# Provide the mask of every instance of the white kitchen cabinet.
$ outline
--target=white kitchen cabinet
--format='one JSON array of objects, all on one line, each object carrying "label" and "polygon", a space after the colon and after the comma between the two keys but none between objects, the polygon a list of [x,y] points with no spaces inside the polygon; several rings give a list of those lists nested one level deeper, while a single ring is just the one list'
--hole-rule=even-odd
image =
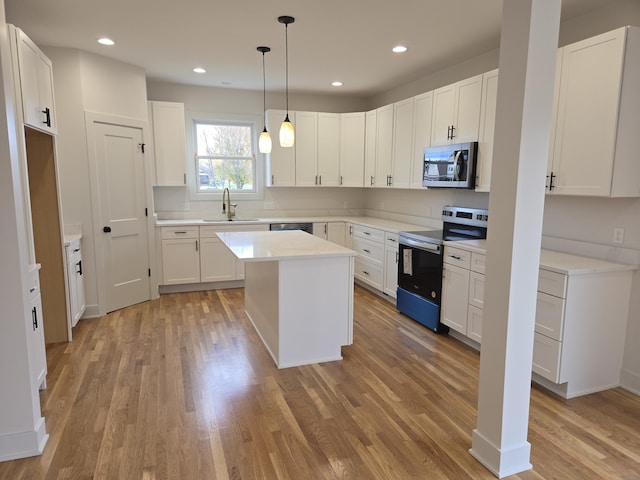
[{"label": "white kitchen cabinet", "polygon": [[354,228],[354,224],[350,223],[345,223],[345,241],[344,245],[346,248],[353,249]]},{"label": "white kitchen cabinet", "polygon": [[335,113],[330,113],[318,112],[318,117],[317,163],[318,186],[340,186],[340,115]]},{"label": "white kitchen cabinet", "polygon": [[321,238],[327,240],[328,238],[328,227],[327,222],[313,222],[312,227],[313,235]]},{"label": "white kitchen cabinet", "polygon": [[161,227],[162,248],[163,285],[169,285],[195,283],[200,282],[200,267],[199,236],[198,227],[190,226],[176,227]]},{"label": "white kitchen cabinet", "polygon": [[340,116],[339,155],[340,163],[340,185],[346,187],[363,187],[365,156],[365,112],[341,113]]},{"label": "white kitchen cabinet", "polygon": [[175,102],[149,101],[148,105],[149,113],[149,123],[152,133],[155,164],[155,186],[182,186],[186,184],[186,145],[184,104]]},{"label": "white kitchen cabinet", "polygon": [[377,110],[372,110],[365,113],[365,154],[364,177],[364,187],[370,187],[374,186],[376,170],[376,152],[377,138],[376,134],[377,130]]},{"label": "white kitchen cabinet", "polygon": [[317,168],[318,158],[318,112],[309,112],[295,111],[295,117],[296,121],[295,126],[295,186],[313,186],[318,185],[318,172]]},{"label": "white kitchen cabinet", "polygon": [[393,120],[393,142],[392,173],[389,185],[398,188],[409,188],[411,180],[412,155],[414,151],[413,144],[414,100],[413,96],[402,101],[394,103],[393,110],[394,115]]},{"label": "white kitchen cabinet", "polygon": [[497,100],[498,78],[498,69],[495,69],[482,75],[482,98],[480,114],[480,125],[478,143],[476,174],[476,183],[475,190],[479,192],[488,192],[490,188],[491,171],[493,155],[493,149],[495,126],[495,119]]},{"label": "white kitchen cabinet", "polygon": [[327,222],[327,240],[340,245],[345,246],[346,236],[346,226],[345,222]]},{"label": "white kitchen cabinet", "polygon": [[640,130],[640,98],[637,87],[640,83],[640,27],[623,27],[564,47],[559,52],[559,70],[555,111],[552,151],[549,161],[547,186],[549,193],[554,194],[623,197],[640,197],[640,164],[637,160],[637,135]]},{"label": "white kitchen cabinet", "polygon": [[482,75],[478,75],[438,89],[433,92],[433,109],[431,139],[431,145],[435,146],[475,141],[478,141],[482,86]]},{"label": "white kitchen cabinet", "polygon": [[375,156],[376,154],[374,180],[373,185],[377,187],[386,187],[391,186],[393,171],[393,133],[394,105],[391,104],[377,109],[376,122],[376,139]]},{"label": "white kitchen cabinet", "polygon": [[32,387],[38,389],[45,389],[47,369],[45,344],[43,326],[43,321],[39,274],[40,265],[36,264],[29,272],[29,284],[30,312],[27,317],[28,347],[29,369],[31,375]]},{"label": "white kitchen cabinet", "polygon": [[467,336],[467,310],[468,302],[469,270],[455,265],[444,263],[443,268],[442,296],[441,315],[441,323],[462,334]]},{"label": "white kitchen cabinet", "polygon": [[363,225],[355,224],[353,232],[353,245],[352,249],[358,253],[355,259],[354,266],[354,276],[359,280],[379,291],[384,291],[384,239],[385,231]]},{"label": "white kitchen cabinet", "polygon": [[431,128],[433,104],[433,92],[428,92],[414,97],[413,137],[412,144],[412,152],[410,161],[411,167],[411,171],[410,188],[423,188],[424,148],[431,146]]},{"label": "white kitchen cabinet", "polygon": [[68,292],[67,299],[69,306],[70,319],[72,327],[75,326],[83,314],[86,308],[85,297],[83,269],[81,246],[81,240],[79,237],[72,240],[69,244],[65,246],[67,272],[68,286]]},{"label": "white kitchen cabinet", "polygon": [[[286,111],[278,110],[267,110],[266,114],[268,129],[272,139],[272,151],[266,155],[266,184],[268,187],[277,186],[295,186],[296,178],[296,164],[295,147],[281,147],[279,141],[279,133],[281,124],[286,115]],[[295,112],[289,112],[289,117],[294,126],[296,137],[295,142],[298,143],[298,135],[296,115]]]},{"label": "white kitchen cabinet", "polygon": [[52,63],[29,37],[19,28],[9,25],[9,32],[12,37],[11,42],[15,41],[17,45],[17,55],[22,107],[25,124],[42,131],[52,134],[57,134],[56,110],[55,105],[53,83]]},{"label": "white kitchen cabinet", "polygon": [[384,287],[383,292],[393,298],[397,298],[398,274],[398,257],[399,253],[398,242],[398,234],[394,232],[385,232],[385,254],[384,277]]}]

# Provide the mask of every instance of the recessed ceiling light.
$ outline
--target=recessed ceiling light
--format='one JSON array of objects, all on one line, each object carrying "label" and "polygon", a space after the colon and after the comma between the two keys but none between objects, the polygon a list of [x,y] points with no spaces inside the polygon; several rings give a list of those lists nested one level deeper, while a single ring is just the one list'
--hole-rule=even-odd
[{"label": "recessed ceiling light", "polygon": [[100,43],[102,45],[111,46],[115,44],[115,42],[109,38],[104,37],[99,39],[98,38],[98,43]]},{"label": "recessed ceiling light", "polygon": [[206,70],[204,68],[200,67],[197,67],[193,69],[193,72],[198,73],[206,73]]},{"label": "recessed ceiling light", "polygon": [[338,87],[343,85],[343,83],[339,81],[335,81],[330,85],[337,87]]},{"label": "recessed ceiling light", "polygon": [[407,51],[407,47],[400,45],[393,47],[392,51],[395,53],[403,53]]}]

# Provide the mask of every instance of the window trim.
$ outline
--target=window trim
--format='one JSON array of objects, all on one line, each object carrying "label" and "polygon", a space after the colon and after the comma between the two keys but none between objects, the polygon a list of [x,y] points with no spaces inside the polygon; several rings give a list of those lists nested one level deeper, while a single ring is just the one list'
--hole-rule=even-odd
[{"label": "window trim", "polygon": [[187,185],[190,200],[204,201],[209,200],[222,201],[222,192],[199,192],[197,187],[198,175],[198,168],[196,158],[196,122],[207,123],[252,124],[252,147],[255,157],[255,191],[251,192],[236,191],[232,192],[234,200],[264,200],[265,166],[266,160],[264,155],[258,151],[258,130],[262,117],[254,115],[223,114],[208,112],[197,112],[187,111],[185,117],[186,124],[188,161],[187,170]]}]

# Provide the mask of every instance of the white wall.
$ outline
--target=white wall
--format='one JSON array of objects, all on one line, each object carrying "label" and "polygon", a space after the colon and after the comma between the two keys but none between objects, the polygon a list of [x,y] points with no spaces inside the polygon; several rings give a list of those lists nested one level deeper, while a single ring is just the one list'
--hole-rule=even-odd
[{"label": "white wall", "polygon": [[57,157],[60,176],[60,193],[66,232],[79,228],[84,233],[82,241],[85,289],[88,315],[96,314],[98,302],[96,271],[96,251],[94,243],[94,234],[100,234],[101,225],[94,224],[91,202],[91,181],[89,169],[85,123],[85,112],[93,112],[147,121],[146,80],[144,71],[140,68],[125,64],[97,55],[72,49],[47,47],[42,49],[53,62],[54,84],[59,132],[56,139]]}]

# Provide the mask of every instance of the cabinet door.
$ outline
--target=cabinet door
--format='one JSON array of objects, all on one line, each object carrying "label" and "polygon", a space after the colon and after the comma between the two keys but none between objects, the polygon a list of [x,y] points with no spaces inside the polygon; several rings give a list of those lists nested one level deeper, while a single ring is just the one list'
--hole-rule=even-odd
[{"label": "cabinet door", "polygon": [[456,83],[456,101],[454,126],[452,143],[456,143],[478,141],[481,102],[482,88],[482,74],[466,79]]},{"label": "cabinet door", "polygon": [[393,135],[393,169],[391,181],[391,186],[399,188],[408,188],[410,184],[413,147],[414,99],[410,98],[394,104]]},{"label": "cabinet door", "polygon": [[346,231],[346,226],[345,222],[327,222],[327,240],[332,242],[343,246],[345,245]]},{"label": "cabinet door", "polygon": [[200,281],[205,282],[236,280],[236,256],[217,238],[200,238]]},{"label": "cabinet door", "polygon": [[365,112],[356,112],[354,113],[345,113],[340,115],[340,133],[339,137],[340,149],[339,153],[340,163],[340,185],[347,187],[363,187],[365,155]]},{"label": "cabinet door", "polygon": [[471,271],[469,275],[469,304],[481,309],[483,308],[484,290],[484,282],[485,278],[483,274]]},{"label": "cabinet door", "polygon": [[376,150],[377,114],[377,110],[373,110],[366,113],[365,128],[365,154],[364,177],[364,186],[369,187],[374,186],[376,173],[375,169],[376,163]]},{"label": "cabinet door", "polygon": [[[296,178],[295,173],[295,147],[281,147],[279,141],[279,133],[281,124],[286,115],[286,111],[276,110],[267,110],[267,120],[268,130],[272,138],[272,151],[266,155],[266,162],[267,186],[294,186]],[[289,117],[295,129],[297,125],[295,112],[289,112]],[[298,133],[296,129],[296,143],[298,140]]]},{"label": "cabinet door", "polygon": [[328,237],[328,224],[325,222],[314,222],[312,226],[313,230],[313,235],[322,238],[326,240]]},{"label": "cabinet door", "polygon": [[295,128],[295,167],[296,186],[313,186],[318,184],[318,176],[317,167],[318,159],[317,155],[318,147],[318,114],[315,112],[297,112],[295,117],[296,121]]},{"label": "cabinet door", "polygon": [[170,239],[162,241],[163,285],[196,283],[200,282],[200,266],[199,243],[199,239]]},{"label": "cabinet door", "polygon": [[52,133],[57,133],[53,89],[52,63],[22,30],[16,29],[18,48],[18,61],[20,76],[20,84],[22,95],[22,104],[25,123],[37,129]]},{"label": "cabinet door", "polygon": [[441,313],[441,322],[446,325],[464,335],[467,335],[467,310],[468,298],[469,276],[469,270],[447,264],[443,264],[443,283]]},{"label": "cabinet door", "polygon": [[482,330],[483,310],[470,304],[468,307],[468,315],[467,336],[471,339],[481,344]]},{"label": "cabinet door", "polygon": [[560,379],[560,359],[562,351],[562,343],[535,332],[534,334],[533,357],[532,371],[557,384]]},{"label": "cabinet door", "polygon": [[318,113],[318,139],[317,143],[318,167],[318,185],[323,186],[336,186],[340,185],[340,146],[339,142],[340,134],[340,115],[333,113]]},{"label": "cabinet door", "polygon": [[450,135],[452,126],[454,122],[454,110],[456,102],[455,98],[456,94],[455,83],[438,89],[433,92],[433,111],[432,118],[431,145],[436,146],[445,145],[451,143],[451,139]]},{"label": "cabinet door", "polygon": [[46,355],[43,326],[42,309],[41,296],[39,292],[31,297],[30,309],[30,313],[27,318],[29,337],[29,350],[28,354],[30,363],[30,368],[32,387],[42,389],[46,387],[46,374],[47,370],[46,359]]},{"label": "cabinet door", "polygon": [[78,261],[75,265],[76,270],[75,283],[76,296],[75,315],[72,325],[74,327],[82,316],[86,308],[86,302],[83,271],[83,265],[81,256],[78,256]]},{"label": "cabinet door", "polygon": [[384,288],[383,292],[393,298],[396,298],[397,294],[398,262],[398,249],[386,246],[385,249],[384,283]]},{"label": "cabinet door", "polygon": [[153,134],[156,175],[156,186],[180,186],[186,184],[186,155],[185,118],[184,107],[183,103],[151,101],[149,105]]},{"label": "cabinet door", "polygon": [[625,39],[623,28],[563,47],[556,127],[552,168],[554,177],[552,193],[562,194],[604,196],[610,196],[618,121],[620,91],[622,82],[624,45]]},{"label": "cabinet door", "polygon": [[563,333],[563,323],[565,307],[565,299],[556,297],[538,291],[537,295],[535,323],[535,331],[555,340],[561,341]]},{"label": "cabinet door", "polygon": [[72,326],[75,326],[84,312],[85,308],[85,300],[83,276],[82,263],[82,259],[79,251],[72,253],[69,257],[69,263],[67,267],[67,272],[69,283],[69,306],[71,314],[71,322]]},{"label": "cabinet door", "polygon": [[498,77],[498,69],[483,74],[482,89],[482,97],[480,117],[480,126],[478,144],[475,191],[488,192],[490,189],[490,183],[495,125],[495,118],[497,99]]},{"label": "cabinet door", "polygon": [[413,150],[411,160],[411,173],[410,188],[422,188],[424,160],[424,148],[431,146],[431,128],[433,105],[433,92],[429,92],[414,97],[413,141]]},{"label": "cabinet door", "polygon": [[353,237],[354,229],[354,225],[350,223],[346,223],[345,226],[345,241],[344,245],[345,247],[353,250],[354,244],[354,235]]},{"label": "cabinet door", "polygon": [[393,119],[394,113],[393,104],[377,109],[376,149],[376,162],[374,186],[381,187],[389,186],[393,172]]}]

